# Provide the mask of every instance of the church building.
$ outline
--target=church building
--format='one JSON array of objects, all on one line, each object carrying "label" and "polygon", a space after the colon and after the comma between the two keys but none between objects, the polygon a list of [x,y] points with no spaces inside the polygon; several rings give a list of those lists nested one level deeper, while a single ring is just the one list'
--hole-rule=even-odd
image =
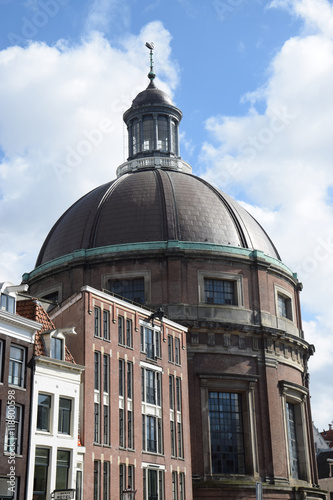
[{"label": "church building", "polygon": [[[326,494],[319,488],[313,439],[309,391],[308,360],[313,351],[303,335],[300,305],[301,284],[294,273],[283,263],[272,241],[256,220],[229,196],[193,174],[191,166],[179,156],[179,125],[183,115],[166,93],[157,88],[151,59],[148,87],[136,96],[124,117],[128,132],[128,160],[118,167],[116,179],[98,187],[81,198],[61,216],[49,233],[40,251],[35,269],[23,277],[33,295],[58,303],[49,314],[57,326],[66,327],[59,311],[84,289],[95,297],[91,313],[113,294],[141,306],[163,311],[165,320],[170,322],[171,330],[178,322],[185,330],[162,338],[174,366],[157,362],[155,370],[159,367],[171,376],[180,377],[183,367],[175,362],[175,339],[186,338],[186,350],[180,351],[187,364],[187,374],[181,376],[187,381],[189,426],[183,433],[190,437],[191,459],[185,471],[181,456],[165,470],[165,481],[175,481],[166,491],[162,474],[149,477],[147,471],[151,465],[137,467],[136,498],[141,500],[212,499],[216,500],[249,499],[279,500],[324,499]],[[76,337],[77,350],[89,348],[92,362],[93,342],[101,353],[100,343],[87,334]],[[172,457],[169,441],[141,463],[163,465],[163,449]],[[135,452],[146,453],[147,439],[143,424]],[[117,447],[111,443],[114,471],[122,465]],[[86,447],[85,470],[95,462],[89,453],[93,442],[82,442]],[[182,487],[179,473],[192,476],[191,487]],[[144,346],[142,342],[135,363],[143,363]],[[140,344],[140,325],[132,332]],[[69,345],[78,363],[84,362]],[[142,418],[143,398],[137,410]],[[67,322],[73,323],[68,305]],[[112,385],[111,390],[118,394],[119,386]],[[141,364],[143,370],[151,368]]]}]

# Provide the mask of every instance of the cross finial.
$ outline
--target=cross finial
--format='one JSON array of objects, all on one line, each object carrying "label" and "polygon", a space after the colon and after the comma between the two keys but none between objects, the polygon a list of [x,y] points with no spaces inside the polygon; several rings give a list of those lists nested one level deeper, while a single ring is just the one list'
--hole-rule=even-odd
[{"label": "cross finial", "polygon": [[156,76],[153,69],[153,54],[154,44],[155,43],[151,42],[152,43],[146,42],[146,46],[150,51],[150,71],[148,75],[148,77],[152,83],[155,78]]}]

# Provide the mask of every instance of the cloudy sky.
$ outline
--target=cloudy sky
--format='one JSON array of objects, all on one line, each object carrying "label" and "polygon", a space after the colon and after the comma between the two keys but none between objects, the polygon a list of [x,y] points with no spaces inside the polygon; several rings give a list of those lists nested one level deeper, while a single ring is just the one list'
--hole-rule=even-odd
[{"label": "cloudy sky", "polygon": [[260,221],[274,241],[284,261],[298,276],[304,287],[302,294],[304,328],[307,341],[316,345],[316,355],[310,360],[313,418],[320,430],[333,420],[333,387],[330,381],[333,353],[333,310],[332,303],[333,257],[333,2],[325,0],[0,0],[0,279],[19,283],[23,273],[33,270],[38,251],[50,228],[66,208],[89,190],[114,178],[116,167],[126,159],[126,141],[122,115],[138,92],[146,87],[149,61],[145,41],[155,42],[155,65],[158,86],[169,93],[183,112],[181,154],[193,167],[193,171],[236,198]]}]

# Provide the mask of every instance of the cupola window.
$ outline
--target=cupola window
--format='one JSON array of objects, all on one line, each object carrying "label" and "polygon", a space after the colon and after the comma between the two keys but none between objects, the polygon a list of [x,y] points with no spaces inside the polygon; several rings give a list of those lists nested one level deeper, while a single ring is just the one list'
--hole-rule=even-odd
[{"label": "cupola window", "polygon": [[138,153],[140,149],[140,127],[139,120],[135,120],[133,123],[132,133],[132,137],[133,153],[134,155]]},{"label": "cupola window", "polygon": [[170,132],[171,139],[171,143],[170,152],[176,154],[177,154],[177,133],[176,124],[174,120],[171,120],[170,127],[171,125],[171,134]]},{"label": "cupola window", "polygon": [[161,115],[158,119],[158,136],[157,149],[160,150],[167,151],[168,149],[168,122],[167,117]]},{"label": "cupola window", "polygon": [[150,151],[154,149],[154,124],[153,117],[151,116],[145,116],[143,119],[143,150],[146,151]]}]

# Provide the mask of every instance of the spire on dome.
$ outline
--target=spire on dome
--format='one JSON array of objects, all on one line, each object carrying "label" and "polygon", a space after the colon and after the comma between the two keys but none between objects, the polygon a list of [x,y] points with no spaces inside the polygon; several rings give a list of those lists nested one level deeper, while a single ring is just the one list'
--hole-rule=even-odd
[{"label": "spire on dome", "polygon": [[155,79],[156,75],[154,72],[153,67],[153,54],[154,44],[155,43],[151,42],[152,43],[146,42],[146,46],[150,51],[150,71],[148,75],[149,80],[150,78],[150,83],[153,84],[153,80]]}]

